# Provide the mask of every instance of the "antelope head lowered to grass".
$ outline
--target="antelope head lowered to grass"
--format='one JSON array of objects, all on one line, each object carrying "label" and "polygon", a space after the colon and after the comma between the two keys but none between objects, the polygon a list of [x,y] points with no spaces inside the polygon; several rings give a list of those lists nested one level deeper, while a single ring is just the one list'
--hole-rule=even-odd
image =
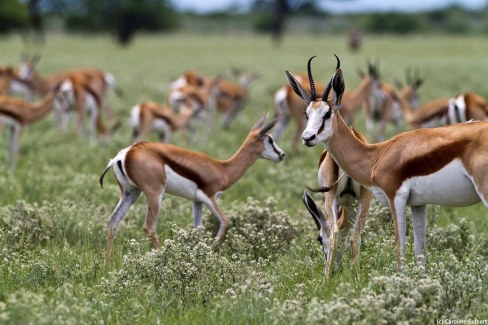
[{"label": "antelope head lowered to grass", "polygon": [[9,141],[8,148],[10,155],[10,163],[6,160],[9,165],[13,168],[16,166],[17,158],[20,142],[20,137],[22,129],[26,125],[31,124],[41,119],[49,113],[51,112],[55,105],[60,107],[62,109],[66,109],[67,105],[64,98],[64,91],[62,87],[58,86],[50,92],[39,102],[34,104],[16,97],[6,96],[0,96],[0,122],[7,126],[9,131]]},{"label": "antelope head lowered to grass", "polygon": [[237,152],[227,160],[216,160],[202,153],[187,150],[173,145],[156,142],[140,142],[122,150],[110,161],[100,178],[100,184],[103,185],[103,178],[107,171],[113,166],[116,178],[121,188],[121,196],[118,204],[111,216],[108,224],[107,241],[107,260],[111,260],[114,235],[118,224],[136,200],[142,191],[145,195],[147,200],[147,211],[144,228],[154,248],[159,248],[160,244],[156,231],[158,215],[163,194],[167,193],[186,198],[193,202],[193,211],[194,227],[202,227],[202,204],[206,206],[210,211],[220,222],[220,227],[215,238],[219,239],[224,235],[228,225],[228,220],[217,205],[217,197],[225,190],[237,182],[258,158],[263,158],[279,163],[285,155],[267,132],[278,122],[279,116],[264,125],[267,114],[258,120]]},{"label": "antelope head lowered to grass", "polygon": [[[452,125],[452,126],[403,132],[384,142],[376,144],[367,144],[359,140],[352,132],[340,115],[341,99],[344,89],[344,82],[338,57],[336,70],[325,91],[321,100],[312,101],[292,75],[288,73],[289,82],[308,104],[306,113],[308,117],[307,126],[302,135],[302,141],[307,146],[314,146],[321,142],[337,163],[351,178],[370,190],[382,204],[389,205],[394,225],[397,250],[397,262],[400,269],[405,255],[406,227],[406,206],[411,207],[414,235],[414,253],[425,264],[424,254],[426,235],[426,204],[434,204],[448,206],[466,206],[481,202],[488,208],[488,175],[486,171],[488,167],[488,122],[476,122]],[[327,99],[332,88],[334,90],[332,100]]]},{"label": "antelope head lowered to grass", "polygon": [[[318,180],[320,187],[319,189],[309,189],[314,192],[325,192],[325,214],[319,209],[311,195],[306,191],[304,192],[303,201],[314,220],[319,231],[318,239],[322,246],[326,261],[325,273],[326,277],[330,276],[334,263],[336,270],[341,262],[345,241],[352,227],[352,233],[349,239],[352,259],[357,274],[359,274],[359,266],[361,239],[361,233],[369,208],[372,195],[367,189],[349,177],[337,164],[328,152],[324,151],[320,159],[318,171]],[[359,140],[366,142],[366,139],[353,129],[352,130]]]}]

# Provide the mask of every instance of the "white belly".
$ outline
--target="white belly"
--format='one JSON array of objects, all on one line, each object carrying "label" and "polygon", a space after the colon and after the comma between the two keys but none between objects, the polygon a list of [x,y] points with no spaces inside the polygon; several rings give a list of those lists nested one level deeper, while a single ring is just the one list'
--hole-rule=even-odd
[{"label": "white belly", "polygon": [[470,177],[461,161],[456,159],[432,175],[413,177],[405,181],[398,191],[408,194],[407,205],[412,206],[416,206],[428,204],[436,204],[446,206],[458,207],[471,205],[480,202],[480,198]]},{"label": "white belly", "polygon": [[167,180],[166,186],[165,188],[165,192],[170,194],[186,198],[190,200],[197,200],[197,195],[198,187],[195,182],[184,177],[183,177],[177,173],[167,165],[165,165],[165,169]]},{"label": "white belly", "polygon": [[425,122],[421,124],[421,127],[426,128],[432,128],[447,125],[448,121],[447,117],[446,115],[442,115],[442,116],[434,118]]},{"label": "white belly", "polygon": [[157,119],[154,119],[152,128],[157,131],[160,132],[167,133],[171,131],[170,127],[167,122],[163,119],[155,118]]}]

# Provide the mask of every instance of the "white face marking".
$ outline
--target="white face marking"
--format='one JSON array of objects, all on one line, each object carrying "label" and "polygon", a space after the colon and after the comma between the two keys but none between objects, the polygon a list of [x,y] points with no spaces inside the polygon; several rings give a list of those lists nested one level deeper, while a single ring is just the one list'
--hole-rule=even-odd
[{"label": "white face marking", "polygon": [[30,65],[25,62],[23,62],[20,67],[19,70],[19,75],[20,79],[25,80],[31,79],[30,78],[32,73],[32,69]]},{"label": "white face marking", "polygon": [[460,207],[467,206],[480,202],[480,197],[477,192],[470,176],[462,163],[458,158],[451,162],[435,173],[424,176],[418,176],[405,180],[397,192],[398,194],[407,193],[408,195],[407,205],[412,206],[419,206],[429,204],[436,204],[444,206]]},{"label": "white face marking", "polygon": [[167,179],[165,190],[165,192],[174,195],[182,197],[194,201],[198,201],[197,196],[198,187],[197,187],[196,183],[191,180],[184,177],[175,172],[172,168],[167,165],[164,166]]},{"label": "white face marking", "polygon": [[18,96],[19,97],[28,98],[32,98],[33,94],[32,94],[31,90],[22,83],[15,80],[11,80],[10,85],[10,89],[11,93]]},{"label": "white face marking", "polygon": [[109,89],[114,88],[116,84],[116,80],[112,74],[107,72],[104,75],[104,79]]},{"label": "white face marking", "polygon": [[464,95],[462,94],[455,98],[450,99],[448,105],[448,113],[449,119],[451,123],[452,124],[465,122],[467,120],[466,111],[466,105],[464,97]]},{"label": "white face marking", "polygon": [[183,77],[179,77],[178,79],[171,84],[171,88],[174,90],[175,90],[184,86],[188,84],[187,79]]},{"label": "white face marking", "polygon": [[320,142],[327,142],[332,135],[332,121],[334,114],[334,112],[327,103],[321,101],[319,106],[316,102],[312,102],[307,108],[306,113],[308,117],[306,127],[302,134],[302,139],[303,143],[307,146],[313,146]]},{"label": "white face marking", "polygon": [[267,134],[264,139],[264,146],[265,148],[263,152],[260,156],[260,158],[266,159],[275,162],[279,162],[283,159],[285,154],[283,150],[279,148],[275,141],[273,139],[271,135]]}]

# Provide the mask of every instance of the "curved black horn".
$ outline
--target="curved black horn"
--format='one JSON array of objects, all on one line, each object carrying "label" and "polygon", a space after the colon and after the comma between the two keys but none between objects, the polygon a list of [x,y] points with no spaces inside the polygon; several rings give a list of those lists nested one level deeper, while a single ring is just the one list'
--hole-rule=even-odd
[{"label": "curved black horn", "polygon": [[336,54],[333,55],[335,56],[337,61],[336,69],[337,71],[340,67],[340,60]]},{"label": "curved black horn", "polygon": [[328,98],[332,85],[332,78],[327,85],[322,96],[322,100],[323,102],[327,102]]},{"label": "curved black horn", "polygon": [[315,101],[316,97],[316,91],[314,82],[311,69],[311,61],[317,56],[312,56],[308,61],[307,67],[309,80],[310,84],[311,92],[311,101]]},{"label": "curved black horn", "polygon": [[[332,86],[333,76],[327,85],[322,96],[322,101],[326,102],[328,98]],[[340,60],[336,54],[334,54],[335,57],[337,61],[336,68],[336,72],[339,68],[340,70]]]}]

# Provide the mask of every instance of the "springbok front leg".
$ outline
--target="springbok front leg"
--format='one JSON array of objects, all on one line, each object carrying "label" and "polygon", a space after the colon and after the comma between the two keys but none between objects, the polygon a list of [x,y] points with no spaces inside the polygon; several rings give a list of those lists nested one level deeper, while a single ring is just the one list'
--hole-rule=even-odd
[{"label": "springbok front leg", "polygon": [[9,163],[10,163],[10,167],[15,168],[16,166],[19,148],[19,144],[21,131],[21,126],[19,123],[15,123],[10,126],[9,131],[9,145],[10,161],[8,164],[8,159],[6,164],[8,167]]},{"label": "springbok front leg", "polygon": [[195,228],[202,227],[202,202],[197,202],[193,201],[192,203],[193,209],[193,214],[194,226]]},{"label": "springbok front leg", "polygon": [[220,240],[225,234],[226,231],[229,225],[227,219],[218,206],[215,198],[209,198],[205,196],[207,195],[202,194],[202,200],[203,204],[205,204],[214,217],[218,219],[220,223],[220,226],[216,236],[216,240]]},{"label": "springbok front leg", "polygon": [[106,257],[108,262],[110,263],[112,259],[113,249],[113,241],[115,233],[117,226],[125,215],[126,215],[129,209],[135,202],[139,196],[141,192],[138,188],[127,188],[122,190],[122,193],[118,204],[112,214],[110,220],[108,224],[107,235],[107,244]]},{"label": "springbok front leg", "polygon": [[370,205],[371,200],[372,196],[371,192],[365,188],[360,188],[360,200],[358,203],[357,211],[355,217],[353,229],[350,240],[351,250],[351,255],[354,266],[356,271],[356,275],[359,276],[360,272],[360,260],[361,238],[361,232],[364,227],[365,222]]}]

